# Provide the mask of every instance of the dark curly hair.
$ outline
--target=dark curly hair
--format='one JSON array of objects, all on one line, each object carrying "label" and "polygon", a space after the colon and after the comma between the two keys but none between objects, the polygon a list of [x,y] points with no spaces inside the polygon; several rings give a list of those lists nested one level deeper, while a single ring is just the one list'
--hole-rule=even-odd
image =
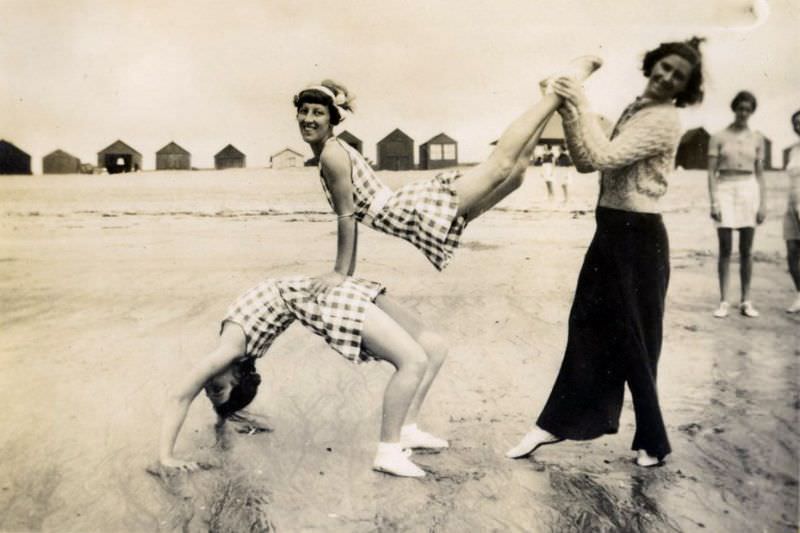
[{"label": "dark curly hair", "polygon": [[231,390],[228,401],[223,404],[212,406],[219,416],[224,419],[230,416],[250,404],[256,395],[261,381],[261,376],[256,372],[254,359],[249,358],[241,362],[233,363],[234,373],[238,382]]},{"label": "dark curly hair", "polygon": [[[321,90],[312,88],[301,90],[301,91],[293,97],[293,104],[297,110],[305,103],[310,103],[324,105],[328,108],[330,115],[330,123],[334,126],[338,125],[343,119],[339,111],[330,96]],[[327,78],[318,84],[327,88],[337,95],[342,94],[345,96],[346,102],[339,107],[352,112],[353,108],[352,103],[353,98],[344,86]]]},{"label": "dark curly hair", "polygon": [[799,110],[792,114],[791,119],[791,123],[793,124],[795,119],[799,116],[800,116],[800,110]]},{"label": "dark curly hair", "polygon": [[744,102],[750,102],[752,106],[753,113],[757,107],[757,102],[756,98],[754,94],[746,90],[741,90],[743,91],[739,91],[733,99],[730,106],[731,110],[735,111],[739,103]]},{"label": "dark curly hair", "polygon": [[700,45],[705,39],[694,37],[687,41],[662,43],[655,49],[648,51],[644,56],[642,68],[645,77],[649,78],[656,63],[668,55],[678,55],[691,64],[692,69],[685,89],[675,96],[675,104],[678,108],[702,102],[704,96],[702,66],[702,55],[699,49]]}]

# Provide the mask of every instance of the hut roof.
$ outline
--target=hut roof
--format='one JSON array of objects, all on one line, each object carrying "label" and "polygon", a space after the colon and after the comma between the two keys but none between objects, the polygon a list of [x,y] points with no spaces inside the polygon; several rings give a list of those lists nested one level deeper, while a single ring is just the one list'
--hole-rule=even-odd
[{"label": "hut roof", "polygon": [[409,141],[413,142],[413,139],[403,132],[398,128],[395,129],[385,137],[378,142],[379,145],[386,142],[393,141]]},{"label": "hut roof", "polygon": [[130,153],[141,156],[141,154],[137,151],[122,141],[118,140],[113,143],[104,149],[97,153],[99,154],[114,153]]},{"label": "hut roof", "polygon": [[244,157],[243,153],[230,144],[229,144],[214,156],[216,157],[224,157],[228,158],[233,157]]},{"label": "hut roof", "polygon": [[349,131],[345,130],[336,137],[341,139],[345,142],[357,142],[355,143],[361,142],[361,140],[351,133]]},{"label": "hut roof", "polygon": [[75,159],[79,159],[78,158],[60,149],[57,149],[52,152],[44,156],[44,158],[59,157],[67,157]]},{"label": "hut roof", "polygon": [[270,158],[271,159],[287,152],[298,156],[303,157],[303,154],[297,151],[287,147],[273,154]]},{"label": "hut roof", "polygon": [[0,139],[0,147],[4,147],[8,148],[12,151],[26,155],[28,155],[27,153],[22,150],[12,143],[7,141],[3,139]]},{"label": "hut roof", "polygon": [[188,151],[178,145],[174,142],[170,142],[158,151],[155,153],[158,155],[192,155]]},{"label": "hut roof", "polygon": [[430,139],[421,146],[424,146],[430,144],[458,144],[455,140],[448,136],[444,133],[440,133]]},{"label": "hut roof", "polygon": [[702,126],[697,128],[689,129],[682,135],[680,142],[681,144],[692,141],[698,137],[703,137],[707,138],[710,137],[709,133]]}]

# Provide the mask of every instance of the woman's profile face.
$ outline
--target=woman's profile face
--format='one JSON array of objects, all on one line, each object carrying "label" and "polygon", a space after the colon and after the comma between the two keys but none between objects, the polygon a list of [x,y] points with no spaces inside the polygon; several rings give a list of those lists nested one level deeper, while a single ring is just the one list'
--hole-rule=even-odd
[{"label": "woman's profile face", "polygon": [[301,135],[304,141],[308,143],[321,142],[325,140],[330,134],[332,127],[330,121],[330,113],[328,107],[322,104],[310,103],[303,103],[297,110],[297,120]]},{"label": "woman's profile face", "polygon": [[665,102],[673,99],[686,88],[692,72],[692,67],[691,63],[679,55],[672,54],[662,58],[656,62],[652,69],[645,92],[645,96],[657,101]]},{"label": "woman's profile face", "polygon": [[225,404],[229,400],[231,392],[234,386],[238,384],[234,371],[233,366],[229,366],[227,369],[208,380],[204,386],[205,393],[213,405],[217,406]]}]

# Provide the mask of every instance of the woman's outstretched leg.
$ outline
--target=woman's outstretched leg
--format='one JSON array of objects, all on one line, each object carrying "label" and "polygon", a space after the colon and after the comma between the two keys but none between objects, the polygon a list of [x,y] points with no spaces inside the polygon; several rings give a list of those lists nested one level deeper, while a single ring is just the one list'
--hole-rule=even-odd
[{"label": "woman's outstretched leg", "polygon": [[[561,98],[553,94],[545,94],[542,99],[531,107],[510,124],[500,137],[494,150],[487,160],[465,173],[454,185],[459,197],[459,205],[458,216],[464,216],[468,221],[475,218],[482,212],[479,208],[486,205],[485,198],[510,177],[519,159],[529,142],[533,141],[534,147],[544,126],[551,115],[561,103]],[[580,81],[584,80],[602,64],[601,60],[593,56],[585,56],[574,61],[571,65],[571,74]],[[509,187],[504,190],[508,193],[515,187]],[[496,197],[494,203],[502,199]]]},{"label": "woman's outstretched leg", "polygon": [[425,352],[409,333],[388,314],[375,305],[369,305],[366,310],[362,334],[362,341],[364,348],[377,357],[391,363],[396,369],[385,389],[380,441],[374,464],[374,469],[399,476],[412,477],[424,477],[424,471],[410,461],[403,451],[401,443],[401,429],[412,401],[427,371],[427,357]]},{"label": "woman's outstretched leg", "polygon": [[443,338],[420,320],[418,316],[390,297],[383,295],[376,300],[376,305],[386,313],[411,335],[414,340],[423,348],[427,357],[427,368],[418,388],[413,397],[401,430],[401,444],[407,448],[445,448],[449,446],[447,440],[437,437],[420,429],[417,424],[420,410],[428,392],[447,355],[447,345]]}]

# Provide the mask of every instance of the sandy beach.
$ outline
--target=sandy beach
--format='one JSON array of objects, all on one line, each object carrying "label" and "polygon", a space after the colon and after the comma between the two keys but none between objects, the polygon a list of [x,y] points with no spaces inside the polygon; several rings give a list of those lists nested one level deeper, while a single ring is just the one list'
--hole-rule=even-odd
[{"label": "sandy beach", "polygon": [[[155,461],[163,395],[170,383],[213,346],[223,312],[239,294],[266,277],[330,271],[335,254],[335,225],[313,169],[150,172],[109,176],[23,176],[0,178],[0,300],[3,309],[0,342],[0,423],[0,531],[555,531],[798,531],[798,362],[800,358],[800,316],[783,312],[793,297],[781,231],[788,182],[782,172],[767,173],[769,218],[756,232],[753,299],[762,317],[714,319],[711,314],[717,301],[716,238],[709,216],[704,172],[676,172],[665,200],[665,222],[670,235],[672,269],[659,377],[660,397],[673,449],[664,467],[645,470],[632,464],[633,410],[627,395],[619,434],[589,442],[566,442],[542,449],[531,459],[512,461],[502,455],[527,429],[547,397],[563,355],[567,317],[580,265],[594,228],[595,175],[575,177],[568,203],[548,202],[538,169],[530,168],[525,185],[503,204],[469,226],[453,264],[440,274],[408,243],[361,228],[358,276],[383,282],[392,294],[440,330],[452,349],[422,412],[422,427],[451,440],[450,450],[414,456],[429,474],[421,480],[391,478],[369,469],[378,437],[381,394],[391,372],[388,364],[351,365],[299,324],[293,325],[258,364],[264,383],[250,410],[272,430],[251,435],[230,430],[223,447],[216,444],[213,413],[204,397],[194,403],[176,448],[180,457],[213,461],[218,467],[191,475],[160,477],[146,472]],[[431,174],[382,172],[380,176],[392,186]],[[738,295],[738,275],[733,276],[732,293]]]}]

